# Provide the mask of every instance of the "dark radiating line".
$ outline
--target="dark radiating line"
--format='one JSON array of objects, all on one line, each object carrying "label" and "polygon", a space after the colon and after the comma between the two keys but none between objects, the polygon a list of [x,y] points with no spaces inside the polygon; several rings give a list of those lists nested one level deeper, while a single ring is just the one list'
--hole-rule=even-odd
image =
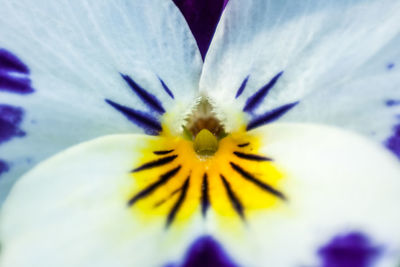
[{"label": "dark radiating line", "polygon": [[248,112],[252,112],[263,100],[268,93],[270,89],[274,86],[283,73],[283,71],[281,71],[270,80],[268,84],[267,84],[261,88],[254,94],[248,98],[245,105],[243,109],[243,111]]},{"label": "dark radiating line", "polygon": [[169,150],[164,150],[154,151],[152,152],[156,155],[165,155],[170,153],[174,151],[173,149]]},{"label": "dark radiating line", "polygon": [[156,160],[148,162],[142,165],[137,168],[134,169],[130,172],[136,172],[141,171],[147,169],[158,167],[169,163],[173,161],[176,157],[177,159],[177,155],[172,155],[166,157],[160,158]]},{"label": "dark radiating line", "polygon": [[174,195],[182,190],[182,187],[181,187],[177,189],[172,192],[171,192],[169,196],[159,201],[154,204],[154,208],[161,206],[163,204],[169,199],[174,196]]},{"label": "dark radiating line", "polygon": [[7,50],[4,49],[0,49],[0,71],[3,70],[11,71],[16,72],[27,74],[29,74],[29,70],[27,66],[16,56]]},{"label": "dark radiating line", "polygon": [[184,201],[189,187],[190,175],[186,180],[181,188],[181,193],[178,200],[172,208],[168,215],[166,225],[167,228],[171,225],[176,216]]},{"label": "dark radiating line", "polygon": [[31,86],[31,80],[26,76],[22,76],[18,77],[8,74],[10,73],[5,72],[0,69],[0,91],[5,91],[22,94],[28,94],[33,92],[34,90]]},{"label": "dark radiating line", "polygon": [[209,191],[208,184],[208,177],[206,172],[203,176],[202,189],[202,197],[201,201],[202,207],[202,214],[204,218],[206,216],[207,210],[209,206],[209,194],[208,189]]},{"label": "dark radiating line", "polygon": [[247,126],[247,130],[250,130],[274,121],[278,119],[291,109],[300,102],[297,102],[290,103],[279,107],[267,112],[262,115],[258,116],[251,120]]},{"label": "dark radiating line", "polygon": [[236,94],[235,98],[238,98],[243,92],[245,88],[249,78],[249,76],[247,76],[243,81]]},{"label": "dark radiating line", "polygon": [[169,96],[173,99],[174,99],[174,95],[173,94],[169,88],[161,78],[159,78],[159,82],[160,81],[163,88]]},{"label": "dark radiating line", "polygon": [[164,184],[170,179],[178,173],[181,167],[180,165],[175,168],[162,175],[161,175],[159,180],[153,183],[138,193],[129,200],[128,205],[131,206],[137,201],[145,197],[150,194],[154,191],[159,187]]},{"label": "dark radiating line", "polygon": [[127,119],[143,129],[147,134],[154,135],[158,135],[162,128],[160,123],[157,119],[150,115],[144,112],[133,109],[119,104],[108,99],[105,99],[106,102],[118,111],[122,113]]},{"label": "dark radiating line", "polygon": [[269,185],[259,180],[255,177],[246,171],[238,165],[232,162],[230,162],[231,167],[244,178],[249,181],[253,183],[259,187],[278,197],[283,200],[286,200],[286,197],[279,191],[275,189]]},{"label": "dark radiating line", "polygon": [[144,89],[137,84],[130,76],[120,73],[120,74],[130,87],[137,95],[148,107],[157,112],[161,114],[165,113],[165,109],[163,108],[161,103],[156,96],[153,95],[149,93]]},{"label": "dark radiating line", "polygon": [[236,151],[232,153],[234,153],[237,157],[244,159],[256,161],[272,161],[272,159],[270,158],[259,155],[253,154],[248,154]]},{"label": "dark radiating line", "polygon": [[248,142],[246,143],[239,144],[236,146],[241,147],[245,147],[249,145],[251,143]]},{"label": "dark radiating line", "polygon": [[229,198],[234,209],[243,220],[245,219],[243,206],[240,201],[236,195],[233,191],[229,183],[223,175],[221,174],[220,176],[221,178],[228,195]]}]

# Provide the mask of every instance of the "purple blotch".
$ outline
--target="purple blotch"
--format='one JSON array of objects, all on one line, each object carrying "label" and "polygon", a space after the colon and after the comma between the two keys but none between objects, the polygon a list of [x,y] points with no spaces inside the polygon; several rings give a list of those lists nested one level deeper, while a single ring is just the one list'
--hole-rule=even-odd
[{"label": "purple blotch", "polygon": [[157,119],[150,115],[144,112],[133,109],[119,104],[115,102],[108,99],[105,99],[106,102],[118,111],[122,113],[127,119],[143,129],[144,130],[146,134],[153,135],[158,135],[162,128],[160,123]]},{"label": "purple blotch", "polygon": [[322,247],[318,250],[318,255],[321,257],[322,263],[321,267],[366,267],[371,266],[372,263],[381,252],[381,247],[373,246],[368,238],[363,234],[359,232],[352,232],[350,233],[344,234],[336,236],[327,244]]},{"label": "purple blotch", "polygon": [[173,94],[169,88],[161,78],[159,78],[160,81],[163,88],[169,96],[173,99],[174,99],[174,95]]},{"label": "purple blotch", "polygon": [[249,78],[249,76],[247,76],[243,81],[236,94],[235,98],[238,98],[243,92],[245,88]]},{"label": "purple blotch", "polygon": [[0,49],[0,91],[6,91],[14,93],[24,94],[28,94],[33,92],[34,90],[31,86],[31,81],[28,76],[29,74],[29,70],[27,66],[23,62],[10,52],[4,49]]},{"label": "purple blotch", "polygon": [[26,77],[19,77],[8,74],[5,72],[1,72],[0,70],[0,90],[12,92],[16,93],[25,94],[31,93],[35,90],[31,87],[31,80],[25,76]]},{"label": "purple blotch", "polygon": [[243,109],[243,111],[247,112],[251,112],[259,105],[260,105],[263,100],[268,93],[274,86],[283,73],[283,71],[281,71],[272,78],[266,85],[261,88],[254,94],[248,98],[245,105]]},{"label": "purple blotch", "polygon": [[299,103],[297,100],[296,102],[290,103],[276,108],[261,115],[257,116],[256,116],[249,122],[247,126],[247,130],[250,130],[274,121],[278,119]]},{"label": "purple blotch", "polygon": [[9,171],[9,167],[7,163],[4,161],[0,159],[0,176],[4,173],[8,171]]},{"label": "purple blotch", "polygon": [[387,139],[386,143],[386,147],[389,149],[400,159],[400,124],[397,125],[393,127],[394,132],[392,136]]},{"label": "purple blotch", "polygon": [[388,70],[390,70],[394,68],[395,66],[396,65],[392,62],[391,62],[386,65],[386,66]]},{"label": "purple blotch", "polygon": [[20,129],[20,125],[22,121],[24,113],[23,109],[19,107],[16,107],[8,105],[0,105],[0,144],[10,140],[11,138],[16,137],[21,137],[25,136],[25,132]]},{"label": "purple blotch", "polygon": [[208,236],[203,236],[196,240],[191,246],[186,253],[183,263],[179,265],[174,265],[177,267],[237,267],[238,265],[234,263],[220,245],[212,237]]},{"label": "purple blotch", "polygon": [[0,71],[5,71],[5,70],[14,72],[18,72],[26,74],[29,74],[29,70],[27,66],[17,57],[10,52],[4,49],[0,49]]},{"label": "purple blotch", "polygon": [[389,107],[393,106],[400,105],[400,100],[390,99],[389,99],[385,101],[386,106],[390,106]]},{"label": "purple blotch", "polygon": [[129,76],[121,73],[122,78],[124,79],[132,90],[150,109],[155,111],[160,114],[161,114],[165,113],[165,109],[163,108],[161,103],[157,98],[157,97],[149,93],[144,89],[141,87]]},{"label": "purple blotch", "polygon": [[195,38],[201,54],[204,61],[204,59],[212,39],[221,15],[225,7],[229,0],[173,0],[177,7],[178,7],[185,18],[193,35]]}]

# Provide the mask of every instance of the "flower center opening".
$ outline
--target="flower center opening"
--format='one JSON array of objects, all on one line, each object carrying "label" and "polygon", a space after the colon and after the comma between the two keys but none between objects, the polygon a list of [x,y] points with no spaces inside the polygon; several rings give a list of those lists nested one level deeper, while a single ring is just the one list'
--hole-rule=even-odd
[{"label": "flower center opening", "polygon": [[213,156],[218,149],[219,140],[225,137],[226,133],[223,126],[213,111],[213,108],[208,99],[202,98],[196,106],[193,111],[191,115],[187,118],[187,122],[184,127],[185,133],[188,138],[193,141],[194,149],[198,155],[203,156]]}]

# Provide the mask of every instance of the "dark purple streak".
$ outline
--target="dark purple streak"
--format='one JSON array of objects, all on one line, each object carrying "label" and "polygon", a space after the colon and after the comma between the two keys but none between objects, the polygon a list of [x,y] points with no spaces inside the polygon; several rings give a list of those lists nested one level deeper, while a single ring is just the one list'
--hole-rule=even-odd
[{"label": "dark purple streak", "polygon": [[24,113],[23,109],[19,107],[15,107],[13,106],[0,104],[0,144],[8,141],[14,137],[21,137],[25,136],[25,132],[20,129],[20,125],[22,121]]},{"label": "dark purple streak", "polygon": [[392,136],[386,140],[386,147],[389,149],[400,159],[400,123],[393,128],[394,132]]}]

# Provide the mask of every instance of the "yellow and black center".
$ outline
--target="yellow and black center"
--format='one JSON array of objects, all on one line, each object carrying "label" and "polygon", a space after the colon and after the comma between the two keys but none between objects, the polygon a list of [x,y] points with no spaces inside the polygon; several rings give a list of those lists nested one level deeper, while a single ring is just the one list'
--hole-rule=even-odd
[{"label": "yellow and black center", "polygon": [[273,164],[273,159],[258,153],[261,139],[244,132],[232,133],[218,140],[208,129],[201,129],[192,141],[182,137],[164,136],[152,140],[142,152],[143,156],[131,173],[136,185],[128,200],[128,206],[147,216],[165,217],[167,228],[174,222],[184,222],[194,214],[200,211],[205,218],[210,209],[220,216],[235,216],[243,220],[247,219],[246,215],[252,211],[276,207],[286,199],[284,194],[279,189],[279,185],[282,175]]}]

